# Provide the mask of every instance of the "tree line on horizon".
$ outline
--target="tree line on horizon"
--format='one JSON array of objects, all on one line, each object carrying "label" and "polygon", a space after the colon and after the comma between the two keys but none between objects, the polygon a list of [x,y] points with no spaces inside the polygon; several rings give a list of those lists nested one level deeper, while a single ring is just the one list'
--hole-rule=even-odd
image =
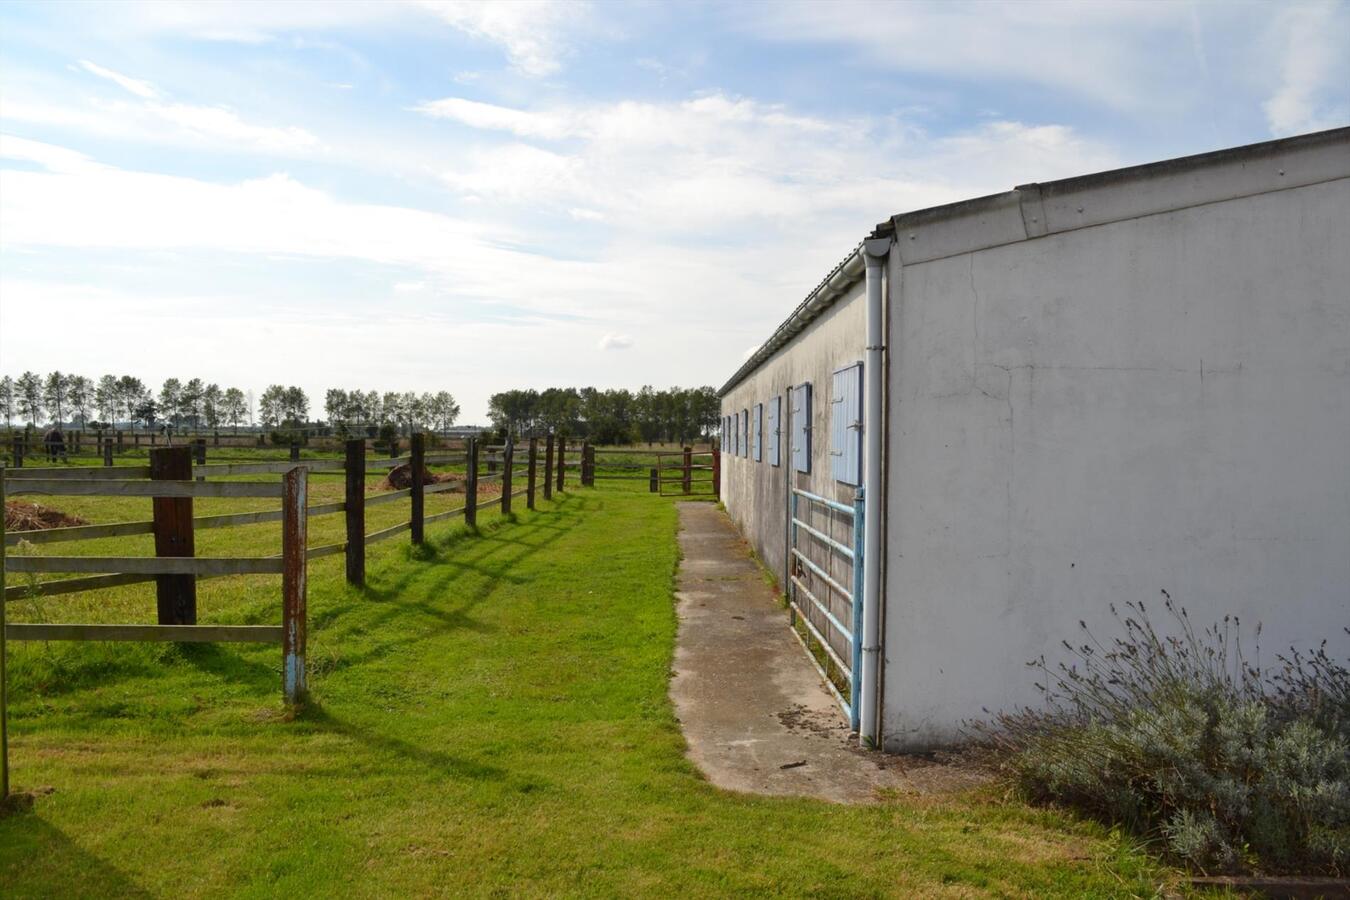
[{"label": "tree line on horizon", "polygon": [[489,417],[495,427],[523,437],[552,432],[608,444],[671,442],[684,443],[714,434],[720,423],[720,401],[714,388],[709,386],[660,390],[646,384],[636,392],[627,389],[561,388],[510,390],[493,394],[489,400]]},{"label": "tree line on horizon", "polygon": [[[135,376],[104,375],[97,380],[57,371],[44,375],[28,371],[16,378],[0,376],[0,418],[12,429],[15,418],[33,428],[43,424],[110,427],[119,421],[152,430],[164,424],[179,428],[230,427],[298,428],[310,425],[310,398],[300,386],[269,385],[256,400],[252,392],[193,379],[167,378],[157,392]],[[327,390],[324,409],[328,425],[343,434],[352,428],[415,428],[420,425],[449,429],[461,411],[450,392],[433,393],[361,391],[336,388]]]}]

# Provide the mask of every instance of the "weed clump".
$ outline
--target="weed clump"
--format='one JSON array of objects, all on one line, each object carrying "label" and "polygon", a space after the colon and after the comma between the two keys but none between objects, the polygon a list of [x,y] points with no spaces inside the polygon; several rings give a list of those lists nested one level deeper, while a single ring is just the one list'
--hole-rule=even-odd
[{"label": "weed clump", "polygon": [[[1045,706],[997,715],[975,728],[994,747],[1001,770],[1033,801],[1061,803],[1159,841],[1168,855],[1200,871],[1259,871],[1340,874],[1350,871],[1350,669],[1327,654],[1325,642],[1311,655],[1290,650],[1269,673],[1250,660],[1242,645],[1240,623],[1235,617],[1198,631],[1164,591],[1165,609],[1178,625],[1175,635],[1158,632],[1142,604],[1130,604],[1125,616],[1111,607],[1123,634],[1104,646],[1081,621],[1085,641],[1077,646],[1063,642],[1073,660],[1051,669],[1042,658],[1030,664],[1041,671]],[[1254,656],[1259,660],[1259,625]]]}]

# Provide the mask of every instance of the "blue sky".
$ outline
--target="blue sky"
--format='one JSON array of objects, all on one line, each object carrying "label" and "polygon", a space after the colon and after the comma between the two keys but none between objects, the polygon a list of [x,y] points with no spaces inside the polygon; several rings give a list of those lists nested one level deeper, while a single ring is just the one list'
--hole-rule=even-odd
[{"label": "blue sky", "polygon": [[471,421],[482,420],[490,392],[516,386],[719,384],[869,228],[889,215],[1014,186],[1350,123],[1350,3],[835,3],[7,3],[0,6],[0,372],[51,369],[204,379],[260,392],[268,382],[298,383],[320,398],[325,387],[453,392]]}]

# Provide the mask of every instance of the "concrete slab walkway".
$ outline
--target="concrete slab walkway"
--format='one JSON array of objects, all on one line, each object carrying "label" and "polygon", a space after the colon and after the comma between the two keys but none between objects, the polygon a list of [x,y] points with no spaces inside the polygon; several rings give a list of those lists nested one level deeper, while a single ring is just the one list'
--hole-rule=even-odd
[{"label": "concrete slab walkway", "polygon": [[906,775],[903,759],[857,748],[840,709],[789,630],[787,616],[726,514],[709,503],[681,503],[679,540],[683,557],[677,581],[678,636],[671,692],[693,760],[713,784],[726,789],[773,795],[801,795],[850,804],[876,800],[880,789],[923,790],[922,780]]}]

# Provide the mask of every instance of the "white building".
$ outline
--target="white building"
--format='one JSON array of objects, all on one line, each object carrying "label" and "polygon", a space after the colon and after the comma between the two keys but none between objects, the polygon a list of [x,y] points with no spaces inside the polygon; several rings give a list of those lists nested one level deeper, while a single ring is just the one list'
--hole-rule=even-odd
[{"label": "white building", "polygon": [[[1077,640],[1081,619],[1101,635],[1113,633],[1109,604],[1156,601],[1165,589],[1201,624],[1232,614],[1263,625],[1262,656],[1324,640],[1344,656],[1350,622],[1350,127],[1051,183],[895,216],[845,258],[723,387],[724,445],[721,495],[729,513],[827,646],[863,736],[893,750],[924,749],[961,740],[962,722],[1040,699],[1025,663],[1044,654],[1053,665],[1061,639]],[[865,525],[854,538],[849,511],[865,487]]]}]

